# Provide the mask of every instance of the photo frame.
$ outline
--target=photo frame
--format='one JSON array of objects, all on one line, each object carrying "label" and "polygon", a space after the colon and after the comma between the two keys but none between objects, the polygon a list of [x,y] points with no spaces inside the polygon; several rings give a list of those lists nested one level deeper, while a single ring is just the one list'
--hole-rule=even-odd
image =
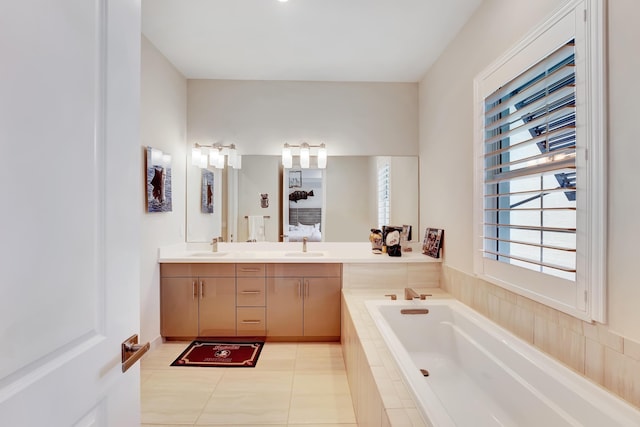
[{"label": "photo frame", "polygon": [[445,230],[433,228],[427,228],[425,234],[422,251],[423,254],[436,258],[440,258],[440,252],[444,231]]},{"label": "photo frame", "polygon": [[172,180],[171,155],[164,153],[160,150],[150,147],[146,147],[146,160],[145,164],[146,172],[146,204],[147,212],[172,212]]},{"label": "photo frame", "polygon": [[300,170],[292,170],[290,171],[289,172],[289,188],[301,188],[302,186],[302,171]]},{"label": "photo frame", "polygon": [[214,175],[212,171],[206,169],[202,169],[201,172],[202,189],[201,190],[201,213],[214,213]]}]

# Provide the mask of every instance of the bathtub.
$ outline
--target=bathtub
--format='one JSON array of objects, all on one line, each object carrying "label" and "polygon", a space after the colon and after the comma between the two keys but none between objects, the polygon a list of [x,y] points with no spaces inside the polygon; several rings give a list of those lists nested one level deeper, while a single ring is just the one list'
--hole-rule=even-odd
[{"label": "bathtub", "polygon": [[[433,300],[427,301],[406,301],[372,300],[366,301],[367,308],[391,353],[426,423],[437,427],[460,426],[533,426],[538,427],[583,426],[605,427],[620,426],[640,426],[640,412],[629,404],[567,368],[517,337],[454,299]],[[415,314],[401,314],[402,309],[409,309]],[[429,314],[422,314],[425,308]]]}]

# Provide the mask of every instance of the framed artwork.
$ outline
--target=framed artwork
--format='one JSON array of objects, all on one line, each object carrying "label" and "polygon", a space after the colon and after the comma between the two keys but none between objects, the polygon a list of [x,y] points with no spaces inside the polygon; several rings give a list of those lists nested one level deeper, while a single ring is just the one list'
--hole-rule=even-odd
[{"label": "framed artwork", "polygon": [[440,229],[432,228],[427,228],[425,234],[422,251],[424,255],[425,254],[434,258],[439,258],[441,246],[444,230]]},{"label": "framed artwork", "polygon": [[289,172],[289,188],[301,188],[302,186],[302,171],[298,170],[292,170],[290,171]]},{"label": "framed artwork", "polygon": [[201,172],[202,189],[201,190],[201,213],[214,213],[214,175],[212,171],[206,169],[202,169]]},{"label": "framed artwork", "polygon": [[172,212],[171,172],[171,156],[151,147],[146,147],[146,176],[147,212]]}]

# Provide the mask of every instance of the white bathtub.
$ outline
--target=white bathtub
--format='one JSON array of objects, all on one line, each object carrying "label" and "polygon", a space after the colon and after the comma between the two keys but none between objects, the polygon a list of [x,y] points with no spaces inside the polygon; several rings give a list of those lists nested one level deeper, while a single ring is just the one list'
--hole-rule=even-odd
[{"label": "white bathtub", "polygon": [[[533,347],[457,301],[452,299],[427,301],[406,301],[372,300],[366,302],[367,307],[395,359],[426,423],[437,427],[460,426],[501,426],[534,427],[587,426],[602,427],[625,426],[640,426],[640,411],[552,359]],[[428,308],[429,314],[400,314],[403,308]],[[428,370],[429,376],[424,376],[420,369]]]}]

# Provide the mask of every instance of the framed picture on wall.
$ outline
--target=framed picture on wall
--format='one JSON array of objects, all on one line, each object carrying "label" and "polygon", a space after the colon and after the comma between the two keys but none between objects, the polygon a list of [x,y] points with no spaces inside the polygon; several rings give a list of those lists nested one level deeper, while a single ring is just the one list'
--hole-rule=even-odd
[{"label": "framed picture on wall", "polygon": [[203,168],[201,174],[202,178],[201,213],[214,213],[214,175],[212,171]]},{"label": "framed picture on wall", "polygon": [[292,170],[290,171],[289,172],[289,188],[301,188],[302,186],[302,171],[298,170]]},{"label": "framed picture on wall", "polygon": [[146,147],[146,178],[147,212],[172,212],[171,172],[171,156],[151,147]]},{"label": "framed picture on wall", "polygon": [[444,230],[440,229],[432,228],[427,228],[425,234],[422,253],[435,258],[440,258],[440,252],[443,236]]}]

